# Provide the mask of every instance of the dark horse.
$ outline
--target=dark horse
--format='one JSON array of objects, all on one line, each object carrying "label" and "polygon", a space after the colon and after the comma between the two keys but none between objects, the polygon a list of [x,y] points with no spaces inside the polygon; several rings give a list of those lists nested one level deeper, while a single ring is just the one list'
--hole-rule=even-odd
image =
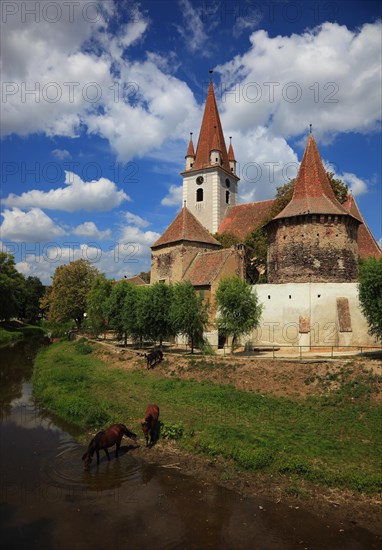
[{"label": "dark horse", "polygon": [[[141,423],[143,433],[144,433],[146,441],[146,447],[151,447],[158,436],[158,431],[159,425],[158,421],[159,415],[159,409],[158,405],[154,404],[149,404],[146,409],[145,416]],[[149,444],[149,434],[150,436],[150,446]]]},{"label": "dark horse", "polygon": [[163,353],[160,349],[156,349],[147,354],[144,354],[145,357],[147,362],[147,368],[149,369],[155,366],[155,365],[163,360]]},{"label": "dark horse", "polygon": [[108,460],[110,461],[110,457],[107,448],[116,445],[116,457],[118,457],[118,453],[123,435],[131,438],[135,441],[138,437],[123,424],[114,424],[108,428],[97,433],[90,442],[87,450],[82,457],[84,464],[84,469],[87,470],[92,460],[92,456],[96,451],[97,459],[97,464],[99,464],[99,451],[103,449],[105,452]]}]

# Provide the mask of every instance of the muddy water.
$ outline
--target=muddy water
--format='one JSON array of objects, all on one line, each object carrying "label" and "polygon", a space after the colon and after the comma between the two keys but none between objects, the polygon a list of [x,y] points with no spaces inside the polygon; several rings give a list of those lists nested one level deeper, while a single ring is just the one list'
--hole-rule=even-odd
[{"label": "muddy water", "polygon": [[83,472],[80,457],[84,449],[76,441],[77,430],[44,413],[35,404],[32,397],[31,378],[36,345],[30,342],[23,342],[11,347],[0,349],[0,389],[1,411],[0,440],[0,518],[1,526],[0,547],[6,549],[50,550],[147,549],[253,549],[257,550],[338,549],[357,550],[379,548],[380,540],[370,532],[356,527],[337,525],[315,517],[307,511],[293,509],[261,500],[241,498],[238,494],[213,485],[200,483],[174,470],[149,465],[134,457],[134,451],[125,439],[119,458],[107,462],[103,456],[99,467],[93,466],[89,472]]}]

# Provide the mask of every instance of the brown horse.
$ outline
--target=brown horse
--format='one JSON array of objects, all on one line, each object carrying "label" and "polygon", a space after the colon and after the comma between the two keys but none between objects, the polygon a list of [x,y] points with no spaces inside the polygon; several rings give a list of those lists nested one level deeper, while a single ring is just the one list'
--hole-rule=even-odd
[{"label": "brown horse", "polygon": [[[146,409],[145,416],[141,423],[142,429],[146,439],[146,447],[151,447],[158,436],[158,431],[159,425],[158,421],[159,415],[159,409],[158,405],[154,404],[149,404]],[[150,446],[149,443],[149,434],[150,436]]]},{"label": "brown horse", "polygon": [[114,424],[108,428],[97,433],[90,442],[87,450],[82,457],[84,464],[84,469],[88,471],[94,452],[96,452],[97,458],[97,466],[99,463],[99,451],[103,449],[105,452],[108,460],[110,461],[110,457],[107,449],[115,444],[116,446],[116,451],[115,456],[118,457],[118,453],[123,435],[131,438],[135,441],[138,437],[123,424]]}]

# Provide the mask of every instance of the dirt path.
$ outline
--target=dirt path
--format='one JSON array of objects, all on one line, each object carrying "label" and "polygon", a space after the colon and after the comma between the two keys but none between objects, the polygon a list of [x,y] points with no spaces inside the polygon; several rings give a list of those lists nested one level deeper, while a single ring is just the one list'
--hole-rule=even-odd
[{"label": "dirt path", "polygon": [[[295,359],[280,359],[232,356],[219,357],[213,356],[187,355],[164,351],[164,361],[155,366],[155,371],[164,376],[176,376],[184,379],[207,380],[219,384],[228,384],[242,390],[301,399],[309,395],[320,395],[334,391],[347,382],[356,381],[359,391],[362,383],[367,385],[370,390],[370,398],[382,404],[382,361],[364,356],[351,356],[340,359],[312,359],[300,361]],[[105,360],[112,366],[124,369],[141,369],[146,367],[146,361],[140,352],[122,348],[112,344],[99,341],[101,345],[96,353],[99,358]]]}]

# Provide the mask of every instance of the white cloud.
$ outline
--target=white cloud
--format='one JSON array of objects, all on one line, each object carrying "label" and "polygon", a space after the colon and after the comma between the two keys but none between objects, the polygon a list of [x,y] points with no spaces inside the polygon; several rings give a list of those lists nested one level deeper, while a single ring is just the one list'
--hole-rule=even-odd
[{"label": "white cloud", "polygon": [[283,185],[296,176],[299,166],[299,162],[296,154],[284,138],[275,136],[266,127],[258,127],[246,132],[241,132],[230,130],[228,135],[231,135],[236,158],[239,159],[236,167],[237,174],[240,178],[238,190],[239,194],[239,202],[250,202],[274,198],[276,188]]},{"label": "white cloud", "polygon": [[343,174],[335,175],[340,179],[349,186],[349,188],[354,196],[358,196],[362,194],[367,193],[368,189],[367,188],[367,182],[363,180],[358,177],[353,173],[344,172]]},{"label": "white cloud", "polygon": [[55,224],[53,220],[49,217],[39,208],[32,208],[29,212],[24,212],[18,208],[14,208],[11,210],[5,209],[2,214],[4,219],[1,228],[2,238],[11,240],[17,242],[33,242],[37,243],[46,241],[65,234],[64,230]]},{"label": "white cloud", "polygon": [[[114,255],[114,262],[119,263],[122,268],[130,267],[133,272],[138,273],[142,270],[149,269],[150,267],[151,255],[151,245],[160,237],[159,233],[152,231],[145,231],[138,227],[130,225],[121,228],[118,240],[113,251]],[[139,265],[143,265],[142,269],[137,268]]]},{"label": "white cloud", "polygon": [[102,231],[98,230],[94,222],[84,222],[76,227],[73,231],[73,234],[81,236],[85,236],[90,238],[99,239],[101,240],[111,237],[111,230],[109,229]]},{"label": "white cloud", "polygon": [[217,67],[223,83],[223,127],[235,129],[244,133],[257,126],[267,126],[274,135],[297,136],[308,131],[308,124],[312,121],[314,137],[328,139],[340,132],[354,131],[364,133],[374,131],[379,127],[380,113],[380,79],[381,51],[380,47],[381,21],[370,24],[366,24],[354,32],[336,23],[327,23],[298,35],[270,37],[264,29],[254,32],[250,37],[251,46],[245,54],[236,56],[228,62]]},{"label": "white cloud", "polygon": [[52,150],[52,155],[56,158],[60,160],[63,160],[67,158],[71,158],[70,152],[65,149],[56,149]]},{"label": "white cloud", "polygon": [[161,200],[161,204],[164,206],[179,206],[181,205],[182,197],[182,186],[171,185],[168,194]]},{"label": "white cloud", "polygon": [[126,245],[131,244],[136,246],[136,254],[139,256],[147,252],[151,245],[160,237],[159,233],[152,231],[142,231],[140,228],[132,226],[126,226],[122,228],[118,242],[121,244]]},{"label": "white cloud", "polygon": [[126,220],[129,224],[132,224],[142,228],[146,227],[151,224],[150,223],[139,216],[127,211],[124,215]]},{"label": "white cloud", "polygon": [[82,181],[80,177],[72,172],[66,171],[66,176],[65,180],[66,188],[51,189],[47,193],[40,190],[33,190],[23,193],[19,196],[11,193],[3,202],[4,205],[22,208],[27,208],[34,207],[72,212],[80,210],[91,211],[107,211],[119,206],[124,200],[131,200],[129,196],[123,191],[117,189],[116,184],[106,178],[102,178],[88,182]]},{"label": "white cloud", "polygon": [[134,156],[142,156],[160,148],[169,141],[184,138],[195,124],[195,120],[200,118],[201,112],[191,91],[186,84],[173,76],[162,71],[149,59],[142,63],[120,64],[121,82],[130,83],[127,89],[131,96],[131,104],[127,101],[110,101],[106,106],[103,113],[91,113],[86,118],[86,122],[89,132],[98,134],[107,139],[121,162],[126,162]]},{"label": "white cloud", "polygon": [[[136,4],[132,19],[120,29],[108,28],[108,20],[112,23],[117,19],[119,6],[112,2],[100,3],[100,15],[93,24],[79,15],[73,23],[63,16],[56,25],[45,21],[35,25],[32,17],[20,23],[20,16],[11,18],[4,27],[3,49],[4,63],[3,71],[4,93],[2,123],[1,127],[3,135],[17,134],[24,135],[41,132],[49,136],[59,135],[75,138],[81,130],[97,134],[109,141],[120,161],[126,162],[135,156],[141,156],[158,149],[168,140],[183,139],[200,110],[191,91],[185,83],[171,75],[174,63],[165,63],[164,57],[156,53],[148,53],[146,61],[140,62],[131,60],[129,53],[130,46],[145,38],[150,22]],[[109,14],[104,14],[106,3],[109,8]]]},{"label": "white cloud", "polygon": [[208,36],[204,28],[203,17],[203,7],[197,8],[191,4],[190,0],[177,0],[182,18],[182,25],[177,25],[176,28],[178,32],[183,39],[186,47],[193,53],[200,52],[203,56],[207,57],[211,54],[205,46]]},{"label": "white cloud", "polygon": [[245,15],[240,15],[235,18],[235,22],[233,26],[233,34],[235,38],[239,37],[241,34],[247,30],[254,30],[259,24],[263,17],[262,9],[261,11],[259,4],[250,5],[249,4],[247,8]]},{"label": "white cloud", "polygon": [[341,173],[337,171],[335,165],[328,161],[323,159],[323,163],[326,171],[333,173],[335,178],[340,180],[346,184],[353,195],[356,196],[367,193],[368,191],[368,186],[373,184],[368,180],[364,180],[360,178],[354,173],[345,172]]}]

